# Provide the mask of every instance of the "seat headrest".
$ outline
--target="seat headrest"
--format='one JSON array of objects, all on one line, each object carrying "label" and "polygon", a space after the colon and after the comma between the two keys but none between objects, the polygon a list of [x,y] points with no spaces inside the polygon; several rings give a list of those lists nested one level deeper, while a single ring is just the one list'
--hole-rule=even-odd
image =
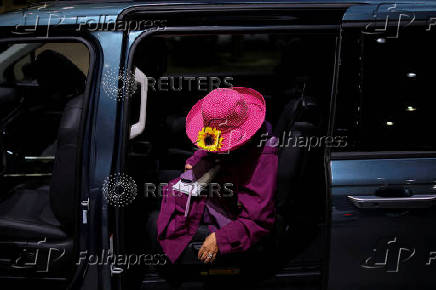
[{"label": "seat headrest", "polygon": [[185,116],[175,115],[171,115],[167,117],[166,122],[167,128],[168,128],[170,132],[168,133],[176,135],[185,134]]},{"label": "seat headrest", "polygon": [[70,94],[78,95],[84,91],[86,84],[86,77],[81,70],[66,57],[63,55],[52,50],[45,50],[37,56],[36,61],[23,67],[23,72],[28,75],[37,80],[40,87],[44,90],[51,93],[57,93],[64,96]]},{"label": "seat headrest", "polygon": [[189,140],[186,135],[185,125],[186,121],[186,117],[176,114],[167,116],[165,123],[166,127],[166,130],[169,130],[167,135],[169,139],[167,140],[167,144],[171,144],[170,147],[175,148],[187,148],[190,144]]}]

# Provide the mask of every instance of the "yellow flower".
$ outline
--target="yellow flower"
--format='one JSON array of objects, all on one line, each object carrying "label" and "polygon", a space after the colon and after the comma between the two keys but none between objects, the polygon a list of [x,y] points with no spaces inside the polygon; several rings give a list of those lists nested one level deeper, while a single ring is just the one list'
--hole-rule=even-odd
[{"label": "yellow flower", "polygon": [[222,145],[223,137],[221,137],[221,131],[210,127],[204,127],[199,131],[197,141],[197,146],[205,150],[210,151],[219,151]]}]

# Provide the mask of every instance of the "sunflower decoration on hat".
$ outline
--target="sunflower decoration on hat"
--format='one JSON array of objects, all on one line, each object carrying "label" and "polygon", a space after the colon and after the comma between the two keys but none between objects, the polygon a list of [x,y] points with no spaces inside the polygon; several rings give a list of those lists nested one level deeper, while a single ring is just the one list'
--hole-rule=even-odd
[{"label": "sunflower decoration on hat", "polygon": [[219,88],[212,91],[194,105],[188,114],[186,120],[186,132],[192,143],[204,150],[212,152],[222,152],[235,150],[247,142],[256,132],[261,126],[264,121],[266,109],[265,101],[262,95],[254,89],[241,87],[234,87],[232,88]]},{"label": "sunflower decoration on hat", "polygon": [[221,137],[221,131],[214,128],[208,127],[204,127],[199,131],[198,136],[196,143],[198,147],[208,151],[219,151],[222,146],[222,143],[223,137]]}]

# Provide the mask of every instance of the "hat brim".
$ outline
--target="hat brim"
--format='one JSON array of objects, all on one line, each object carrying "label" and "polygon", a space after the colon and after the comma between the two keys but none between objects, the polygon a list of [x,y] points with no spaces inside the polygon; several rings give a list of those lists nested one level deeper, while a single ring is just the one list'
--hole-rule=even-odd
[{"label": "hat brim", "polygon": [[[254,89],[241,87],[233,87],[232,89],[238,92],[245,101],[248,107],[248,116],[246,120],[242,125],[227,132],[221,134],[223,139],[221,148],[216,152],[232,151],[238,148],[244,144],[258,131],[265,119],[266,109],[265,101],[262,95]],[[204,127],[203,117],[201,111],[203,99],[201,99],[191,109],[186,118],[186,133],[191,142],[196,145],[197,143],[198,134]]]}]

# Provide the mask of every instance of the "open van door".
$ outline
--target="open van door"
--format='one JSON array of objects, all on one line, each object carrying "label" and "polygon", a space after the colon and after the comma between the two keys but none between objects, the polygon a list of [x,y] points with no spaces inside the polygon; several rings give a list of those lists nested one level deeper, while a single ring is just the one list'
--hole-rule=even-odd
[{"label": "open van door", "polygon": [[330,169],[331,226],[328,289],[342,290],[361,289],[435,289],[434,273],[436,266],[436,212],[434,206],[436,198],[436,141],[434,131],[435,95],[436,39],[435,34],[436,6],[425,4],[388,4],[353,6],[344,14],[341,30],[341,48],[333,110],[332,134],[347,136],[347,146],[333,150],[329,163]]}]

